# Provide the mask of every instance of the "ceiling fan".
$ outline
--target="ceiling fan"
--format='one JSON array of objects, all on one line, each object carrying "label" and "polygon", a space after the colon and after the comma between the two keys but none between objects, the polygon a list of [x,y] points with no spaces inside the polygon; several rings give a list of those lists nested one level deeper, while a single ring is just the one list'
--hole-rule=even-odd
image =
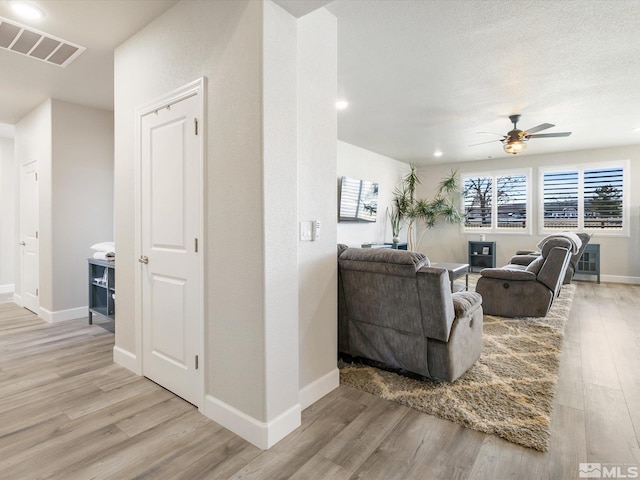
[{"label": "ceiling fan", "polygon": [[[501,141],[503,144],[504,151],[514,155],[525,150],[527,141],[532,138],[568,137],[572,132],[564,132],[540,134],[535,133],[556,126],[548,123],[544,123],[527,130],[521,130],[517,129],[517,123],[520,119],[520,114],[516,115],[510,115],[509,118],[513,125],[513,129],[506,134],[502,139],[470,145],[470,146],[474,146],[482,144],[491,143],[495,141]],[[490,133],[488,132],[478,132],[481,133]]]}]

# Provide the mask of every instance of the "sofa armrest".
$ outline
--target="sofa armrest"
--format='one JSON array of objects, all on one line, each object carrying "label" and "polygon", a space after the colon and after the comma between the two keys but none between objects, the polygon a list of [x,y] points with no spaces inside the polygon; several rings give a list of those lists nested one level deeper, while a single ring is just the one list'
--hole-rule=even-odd
[{"label": "sofa armrest", "polygon": [[465,291],[463,292],[455,292],[452,296],[454,306],[455,316],[457,318],[461,318],[469,314],[481,305],[482,301],[482,297],[478,293]]},{"label": "sofa armrest", "polygon": [[525,255],[516,255],[511,258],[509,262],[511,264],[526,266],[527,266],[532,262],[538,258],[539,258],[539,255],[529,254]]},{"label": "sofa armrest", "polygon": [[567,249],[559,247],[554,247],[549,253],[544,264],[538,273],[537,279],[543,284],[556,294],[557,294],[564,278],[571,253]]},{"label": "sofa armrest", "polygon": [[536,275],[531,272],[523,270],[515,270],[496,268],[486,268],[480,271],[482,277],[499,279],[501,280],[524,281],[536,281]]},{"label": "sofa armrest", "polygon": [[448,341],[444,342],[428,338],[427,358],[429,373],[433,378],[448,381],[454,381],[466,371],[480,358],[483,344],[483,309],[475,292],[461,292],[453,295],[458,297],[456,310],[465,301],[470,308],[465,315],[457,316],[452,325]]}]

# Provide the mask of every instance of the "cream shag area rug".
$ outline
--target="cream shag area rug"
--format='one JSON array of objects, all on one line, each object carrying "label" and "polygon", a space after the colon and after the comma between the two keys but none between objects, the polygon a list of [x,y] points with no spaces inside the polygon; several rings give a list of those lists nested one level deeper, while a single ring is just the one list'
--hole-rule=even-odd
[{"label": "cream shag area rug", "polygon": [[365,365],[340,363],[340,381],[375,395],[457,423],[465,427],[501,437],[511,442],[541,451],[547,451],[550,434],[550,424],[565,326],[568,319],[576,285],[565,285],[546,317],[511,319],[488,315],[484,315],[483,352],[478,362],[454,383],[417,380]]}]

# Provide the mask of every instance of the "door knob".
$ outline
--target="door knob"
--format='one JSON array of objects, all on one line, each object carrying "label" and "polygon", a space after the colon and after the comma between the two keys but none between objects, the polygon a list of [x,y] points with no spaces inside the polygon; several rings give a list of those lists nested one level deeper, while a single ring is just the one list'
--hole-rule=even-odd
[{"label": "door knob", "polygon": [[140,263],[147,264],[149,263],[149,260],[147,256],[141,256],[138,260]]},{"label": "door knob", "polygon": [[19,245],[24,246],[26,245],[25,241],[21,241],[19,244]]}]

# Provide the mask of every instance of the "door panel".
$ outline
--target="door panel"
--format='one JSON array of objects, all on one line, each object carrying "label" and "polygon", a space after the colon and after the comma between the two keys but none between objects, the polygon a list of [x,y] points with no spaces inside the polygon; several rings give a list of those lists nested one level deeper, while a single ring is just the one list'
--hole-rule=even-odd
[{"label": "door panel", "polygon": [[185,251],[185,181],[187,154],[185,147],[186,118],[182,117],[156,126],[151,131],[152,158],[151,169],[151,202],[150,206],[151,222],[151,240],[152,248],[175,248]]},{"label": "door panel", "polygon": [[187,319],[184,318],[185,310],[185,289],[187,280],[157,275],[153,275],[151,292],[153,296],[151,300],[152,316],[154,320],[152,336],[152,355],[158,355],[182,368],[187,369],[188,360],[186,356],[187,349],[185,344]]},{"label": "door panel", "polygon": [[200,237],[200,215],[202,204],[200,183],[202,178],[199,139],[193,126],[199,110],[199,97],[196,95],[142,117],[141,140],[141,251],[149,262],[141,264],[142,276],[143,370],[144,375],[192,403],[200,404],[202,384],[199,371],[196,367],[202,321],[201,279],[200,274],[201,253],[195,250],[195,240]]}]

